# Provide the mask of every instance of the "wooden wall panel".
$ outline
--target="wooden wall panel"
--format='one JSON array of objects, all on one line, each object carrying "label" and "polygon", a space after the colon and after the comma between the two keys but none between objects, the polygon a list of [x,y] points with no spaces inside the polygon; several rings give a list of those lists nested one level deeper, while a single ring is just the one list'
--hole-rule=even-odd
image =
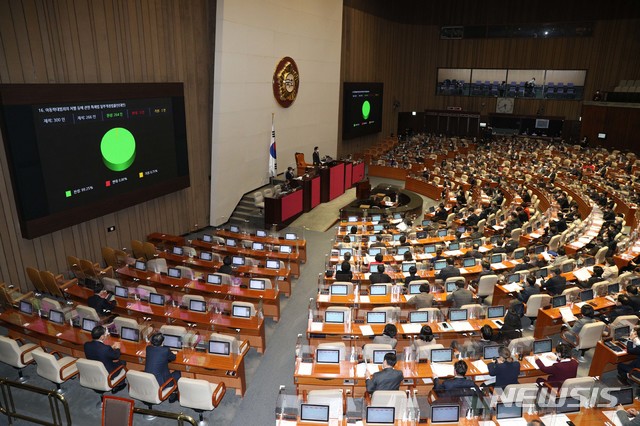
[{"label": "wooden wall panel", "polygon": [[[427,109],[445,109],[449,106],[458,106],[467,111],[478,111],[484,116],[495,111],[496,99],[489,97],[435,96],[437,68],[587,69],[585,88],[585,99],[590,99],[595,90],[610,90],[622,79],[640,79],[640,55],[631,52],[640,52],[640,19],[603,20],[596,23],[593,37],[540,39],[486,39],[440,40],[438,25],[414,25],[398,23],[345,6],[343,16],[342,81],[376,81],[384,83],[383,131],[378,135],[368,136],[339,143],[339,155],[361,150],[397,130],[397,112],[420,111]],[[516,99],[514,113],[520,115],[535,115],[542,110],[544,115],[561,116],[571,120],[578,120],[582,107],[582,101]],[[393,110],[394,99],[401,103],[398,110]]]},{"label": "wooden wall panel", "polygon": [[[101,259],[101,246],[129,247],[132,239],[144,239],[147,233],[160,230],[171,233],[181,234],[208,223],[211,143],[211,75],[214,47],[215,3],[204,0],[177,1],[169,0],[59,0],[54,2],[43,0],[12,0],[0,2],[0,84],[38,83],[91,83],[184,82],[191,187],[187,189],[32,240],[21,238],[4,148],[0,151],[0,280],[26,288],[25,265],[60,272],[66,270],[66,256],[71,254],[96,260]],[[106,227],[116,225],[116,232],[106,233]]]}]

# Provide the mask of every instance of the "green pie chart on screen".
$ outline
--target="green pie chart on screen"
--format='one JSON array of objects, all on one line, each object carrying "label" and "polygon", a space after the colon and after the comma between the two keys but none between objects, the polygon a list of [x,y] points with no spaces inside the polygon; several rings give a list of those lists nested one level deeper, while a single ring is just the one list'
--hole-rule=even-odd
[{"label": "green pie chart on screen", "polygon": [[364,101],[362,105],[362,115],[364,120],[368,119],[370,113],[371,107],[370,102],[368,101]]},{"label": "green pie chart on screen", "polygon": [[113,171],[119,172],[125,170],[131,166],[135,159],[136,151],[136,144],[134,136],[129,130],[119,127],[115,127],[106,132],[102,138],[100,146],[103,161],[107,168]]}]

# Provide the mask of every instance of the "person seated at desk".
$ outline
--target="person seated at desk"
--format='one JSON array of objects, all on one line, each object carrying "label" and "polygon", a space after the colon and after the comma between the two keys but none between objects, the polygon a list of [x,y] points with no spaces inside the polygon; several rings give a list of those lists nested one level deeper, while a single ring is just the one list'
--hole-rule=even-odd
[{"label": "person seated at desk", "polygon": [[636,368],[640,368],[640,339],[636,330],[635,329],[631,331],[626,347],[627,354],[636,356],[636,358],[630,362],[626,363],[621,363],[617,364],[617,376],[620,381],[623,385],[629,386],[628,375],[632,370]]},{"label": "person seated at desk", "polygon": [[417,269],[414,265],[409,268],[409,276],[405,278],[404,284],[407,288],[412,281],[423,279],[419,276],[415,274],[417,274]]},{"label": "person seated at desk", "polygon": [[[84,349],[85,357],[90,360],[99,361],[104,365],[108,373],[113,372],[117,367],[127,365],[124,361],[120,360],[121,353],[120,349],[121,343],[117,341],[110,346],[103,343],[108,334],[104,326],[98,325],[92,329],[91,334],[92,340],[84,343]],[[114,395],[126,387],[126,381],[123,382],[111,390]]]},{"label": "person seated at desk", "polygon": [[466,256],[468,257],[472,257],[476,259],[480,259],[484,257],[483,253],[479,251],[479,246],[476,242],[472,245],[472,249],[466,252]]},{"label": "person seated at desk", "polygon": [[415,259],[413,259],[413,255],[411,251],[407,250],[403,255],[403,262],[411,262]]},{"label": "person seated at desk", "polygon": [[570,331],[576,335],[578,335],[584,326],[588,324],[592,323],[596,321],[596,314],[594,308],[590,304],[585,304],[580,308],[581,312],[581,317],[574,322],[572,326],[565,322],[562,328],[569,328],[570,326]]},{"label": "person seated at desk", "polygon": [[407,238],[405,235],[401,235],[399,239],[399,246],[410,246],[410,244],[407,240]]},{"label": "person seated at desk", "polygon": [[582,288],[587,289],[592,288],[594,284],[600,282],[604,281],[603,274],[604,271],[602,267],[596,264],[593,268],[593,275],[586,281],[578,281],[578,285]]},{"label": "person seated at desk", "polygon": [[422,283],[419,288],[420,293],[409,299],[407,302],[408,305],[415,306],[416,309],[429,308],[433,306],[434,295],[430,293],[430,283]]},{"label": "person seated at desk", "polygon": [[379,236],[376,236],[376,240],[375,241],[370,243],[369,246],[371,248],[379,247],[382,248],[386,247],[385,243],[381,241]]},{"label": "person seated at desk", "polygon": [[449,391],[459,389],[470,389],[475,387],[475,383],[471,380],[465,377],[468,367],[464,360],[458,360],[454,365],[454,371],[455,375],[453,378],[442,381],[437,377],[433,378],[434,386],[434,390],[439,391]]},{"label": "person seated at desk", "polygon": [[428,346],[429,345],[436,345],[436,340],[434,336],[433,332],[430,326],[426,325],[421,327],[420,333],[419,333],[415,342],[416,347]]},{"label": "person seated at desk", "polygon": [[448,213],[443,203],[440,203],[438,207],[435,211],[433,216],[433,220],[436,221],[444,221],[447,219]]},{"label": "person seated at desk", "polygon": [[536,279],[533,275],[529,274],[525,280],[525,284],[522,290],[518,292],[516,296],[519,301],[526,304],[529,299],[532,295],[539,294],[540,290],[536,284]]},{"label": "person seated at desk", "polygon": [[285,178],[287,182],[289,182],[293,180],[295,176],[293,167],[288,167],[286,172],[285,173]]},{"label": "person seated at desk", "polygon": [[[384,267],[383,258],[384,260],[383,254],[379,253],[375,255],[374,260],[374,261],[365,266],[368,270],[372,273],[377,270],[377,265],[383,265]],[[364,261],[366,262],[368,258],[364,257]]]},{"label": "person seated at desk", "polygon": [[502,327],[500,329],[500,339],[504,341],[520,337],[522,337],[522,332],[521,334],[522,326],[521,319],[524,313],[524,307],[522,303],[513,301],[510,305],[504,318]]},{"label": "person seated at desk", "polygon": [[490,262],[486,261],[482,261],[481,264],[481,271],[478,275],[478,278],[480,278],[487,275],[494,275],[495,273],[491,268]]},{"label": "person seated at desk", "polygon": [[607,279],[614,279],[618,277],[619,271],[617,265],[616,265],[613,257],[606,257],[605,261],[606,263],[605,267],[604,268],[602,278],[606,280]]},{"label": "person seated at desk", "polygon": [[515,229],[520,228],[522,224],[522,222],[520,221],[516,212],[511,212],[509,218],[505,223],[504,228],[504,233],[509,234]]},{"label": "person seated at desk", "polygon": [[218,270],[219,273],[229,274],[230,276],[233,272],[232,266],[232,257],[228,255],[226,255],[223,259],[223,265],[220,266]]},{"label": "person seated at desk", "polygon": [[617,317],[625,315],[633,315],[634,313],[629,296],[625,294],[619,294],[616,301],[616,305],[610,312],[606,314],[601,316],[603,321],[608,324],[612,323]]},{"label": "person seated at desk", "polygon": [[387,274],[385,272],[385,265],[383,264],[377,264],[376,267],[377,272],[371,273],[369,278],[371,284],[384,283],[391,283],[392,281],[391,277]]},{"label": "person seated at desk", "polygon": [[478,226],[474,225],[471,229],[471,234],[470,232],[469,238],[473,240],[476,239],[482,238],[483,236],[483,235],[479,230]]},{"label": "person seated at desk", "polygon": [[468,357],[482,357],[484,347],[495,343],[498,339],[498,335],[493,333],[493,329],[488,325],[486,324],[481,327],[480,331],[481,337],[479,340],[466,340],[462,345],[462,354],[465,358]]},{"label": "person seated at desk", "polygon": [[98,281],[95,286],[94,294],[88,298],[87,302],[88,306],[94,308],[97,313],[101,317],[109,316],[117,305],[117,301],[113,300],[113,295],[106,291],[102,283]]},{"label": "person seated at desk", "polygon": [[378,390],[399,390],[401,384],[404,378],[402,372],[394,369],[397,361],[396,353],[390,352],[385,354],[382,366],[382,370],[377,372],[372,375],[368,370],[365,372],[366,386],[366,391],[370,394]]},{"label": "person seated at desk", "polygon": [[389,323],[384,326],[383,334],[380,336],[375,336],[372,343],[379,344],[386,344],[390,345],[394,350],[397,344],[396,335],[397,337],[397,327],[393,324]]},{"label": "person seated at desk", "polygon": [[566,379],[574,378],[576,377],[579,364],[576,360],[571,357],[571,349],[567,344],[559,343],[556,347],[556,351],[557,361],[548,367],[546,367],[540,359],[538,355],[535,355],[535,362],[539,370],[549,375],[546,380],[541,378],[537,380],[538,383],[542,383],[546,381],[549,385],[555,388],[560,388]]},{"label": "person seated at desk", "polygon": [[526,270],[530,270],[537,267],[537,262],[531,259],[533,258],[527,254],[523,258],[521,263],[517,265],[513,268],[512,273],[516,273],[517,272]]},{"label": "person seated at desk", "polygon": [[350,282],[353,278],[353,274],[351,270],[351,266],[348,260],[347,261],[345,257],[345,261],[342,262],[340,271],[337,271],[335,277],[336,281],[346,281]]},{"label": "person seated at desk", "polygon": [[474,293],[469,290],[465,288],[465,282],[462,280],[456,282],[456,290],[449,294],[446,298],[447,301],[452,303],[452,308],[459,308],[465,305],[474,303]]},{"label": "person seated at desk", "polygon": [[616,415],[619,421],[622,426],[640,426],[640,413],[635,408],[631,408],[626,411],[623,406],[619,406],[616,411]]},{"label": "person seated at desk", "polygon": [[562,294],[562,293],[566,287],[566,278],[561,275],[561,271],[558,267],[552,271],[553,276],[546,281],[542,284],[541,288],[549,293],[553,296]]},{"label": "person seated at desk", "polygon": [[499,351],[500,356],[488,365],[489,376],[490,375],[495,377],[495,381],[494,388],[503,388],[512,384],[519,384],[518,379],[520,372],[520,363],[512,357],[509,349],[505,347],[501,347]]},{"label": "person seated at desk", "polygon": [[[168,364],[176,360],[176,355],[167,347],[163,346],[164,336],[159,332],[152,335],[151,340],[151,345],[146,347],[146,358],[144,371],[154,375],[159,385],[163,384],[171,377],[175,378],[176,383],[180,378],[182,374],[178,371],[170,372]],[[179,398],[176,390],[169,398],[169,402],[173,403]]]},{"label": "person seated at desk", "polygon": [[446,281],[447,278],[461,276],[460,269],[454,266],[454,258],[452,257],[446,258],[447,266],[440,270],[435,276],[435,278],[440,279]]},{"label": "person seated at desk", "polygon": [[640,311],[640,298],[638,286],[635,285],[631,285],[626,287],[627,295],[629,298],[630,305],[633,309],[636,314]]},{"label": "person seated at desk", "polygon": [[480,215],[482,211],[481,209],[475,209],[465,220],[465,225],[469,227],[476,226],[480,219]]}]

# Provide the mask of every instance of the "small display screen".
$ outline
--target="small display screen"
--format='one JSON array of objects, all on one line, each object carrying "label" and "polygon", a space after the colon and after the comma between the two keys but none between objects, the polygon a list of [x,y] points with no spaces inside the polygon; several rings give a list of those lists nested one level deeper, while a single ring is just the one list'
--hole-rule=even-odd
[{"label": "small display screen", "polygon": [[449,319],[452,321],[466,321],[467,319],[468,311],[465,309],[450,309],[449,312]]},{"label": "small display screen", "polygon": [[266,286],[264,281],[260,279],[250,279],[249,284],[249,288],[255,290],[265,290]]},{"label": "small display screen", "polygon": [[212,261],[213,257],[211,252],[204,252],[204,251],[200,253],[200,259],[206,261]]},{"label": "small display screen", "polygon": [[166,334],[162,333],[164,337],[163,346],[178,350],[182,349],[182,338],[183,337],[174,335]]},{"label": "small display screen", "polygon": [[124,326],[122,327],[121,328],[121,336],[120,334],[121,339],[134,342],[138,342],[139,340],[139,329],[132,328]]},{"label": "small display screen", "polygon": [[183,254],[183,248],[178,246],[174,246],[172,250],[172,252],[175,256],[176,255],[182,256]]},{"label": "small display screen", "polygon": [[115,286],[115,296],[123,298],[128,298],[128,289],[127,287],[119,286]]},{"label": "small display screen", "polygon": [[487,315],[489,319],[498,318],[504,317],[505,313],[505,307],[502,305],[498,306],[492,306],[488,308],[488,310]]},{"label": "small display screen", "polygon": [[413,312],[409,312],[409,322],[412,323],[424,323],[428,322],[428,311],[411,311]]},{"label": "small display screen", "polygon": [[210,354],[221,355],[230,355],[230,342],[214,340],[210,340],[209,343],[208,351]]},{"label": "small display screen", "polygon": [[237,317],[246,318],[250,318],[251,310],[249,307],[244,306],[240,306],[234,305],[233,308],[232,312],[232,316]]},{"label": "small display screen", "polygon": [[367,424],[388,424],[393,425],[395,422],[395,407],[373,407],[369,406],[366,410],[366,420]]},{"label": "small display screen", "polygon": [[483,349],[483,355],[484,359],[492,359],[500,357],[499,353],[500,349],[504,346],[498,345],[488,345],[490,346],[485,346]]},{"label": "small display screen", "polygon": [[220,275],[212,274],[208,274],[207,277],[207,283],[210,284],[221,284],[221,277]]},{"label": "small display screen", "polygon": [[432,349],[430,358],[431,362],[451,362],[453,358],[453,350],[450,348],[443,349]]},{"label": "small display screen", "polygon": [[459,405],[433,405],[431,408],[431,424],[446,423],[456,423],[459,421],[460,407]]},{"label": "small display screen", "polygon": [[96,327],[97,323],[96,321],[87,318],[83,318],[82,323],[82,330],[89,332],[90,332]]},{"label": "small display screen", "polygon": [[378,324],[382,324],[386,323],[386,312],[368,312],[367,315],[367,323]]},{"label": "small display screen", "polygon": [[300,420],[308,422],[317,422],[328,423],[329,421],[330,405],[322,405],[310,404],[302,403],[300,411]]},{"label": "small display screen", "polygon": [[280,261],[278,260],[267,260],[266,263],[266,268],[269,269],[279,269],[280,267]]},{"label": "small display screen", "polygon": [[316,349],[316,363],[340,363],[340,351],[337,349]]},{"label": "small display screen", "polygon": [[168,268],[168,276],[172,278],[181,278],[181,272],[179,269],[175,268]]},{"label": "small display screen", "polygon": [[463,267],[466,268],[474,267],[476,263],[475,258],[464,258],[463,261]]},{"label": "small display screen", "polygon": [[346,295],[348,294],[348,290],[347,285],[337,284],[331,285],[330,292],[333,295]]},{"label": "small display screen", "polygon": [[534,341],[533,346],[533,353],[535,354],[539,354],[552,352],[552,340],[550,339],[540,339],[542,340],[538,340]]},{"label": "small display screen", "polygon": [[146,271],[146,266],[145,262],[141,261],[136,261],[135,264],[135,269],[142,271]]},{"label": "small display screen", "polygon": [[193,300],[193,299],[189,301],[189,309],[190,311],[201,312],[206,312],[206,305],[205,301],[197,300]]},{"label": "small display screen", "polygon": [[552,307],[554,308],[561,307],[566,305],[566,295],[560,295],[552,298]]},{"label": "small display screen", "polygon": [[325,314],[325,322],[328,323],[344,323],[345,320],[343,311],[326,311]]},{"label": "small display screen", "polygon": [[64,314],[60,311],[52,309],[49,312],[49,320],[57,324],[63,324],[64,322]]},{"label": "small display screen", "polygon": [[498,403],[496,407],[496,417],[498,420],[507,419],[517,418],[521,418],[523,413],[523,407],[515,404],[510,404]]},{"label": "small display screen", "polygon": [[370,296],[371,295],[386,295],[387,293],[387,286],[385,285],[371,285],[369,289]]},{"label": "small display screen", "polygon": [[376,364],[382,364],[384,360],[385,355],[388,353],[394,353],[395,355],[395,350],[373,350],[373,363]]},{"label": "small display screen", "polygon": [[165,303],[165,296],[157,293],[150,293],[149,296],[149,303],[156,305],[163,306]]}]

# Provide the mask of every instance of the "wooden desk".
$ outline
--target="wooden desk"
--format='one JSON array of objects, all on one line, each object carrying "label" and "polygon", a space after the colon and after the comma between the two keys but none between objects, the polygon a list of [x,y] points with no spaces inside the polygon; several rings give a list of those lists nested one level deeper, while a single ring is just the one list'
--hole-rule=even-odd
[{"label": "wooden desk", "polygon": [[[563,324],[562,317],[559,308],[555,308],[543,309],[541,308],[538,313],[535,326],[534,337],[537,339],[541,339],[560,332]],[[596,305],[593,309],[598,310],[607,309],[615,306],[615,302],[611,301],[605,297],[597,297],[592,300]],[[580,308],[577,304],[573,304],[572,311],[574,315],[580,315]]]},{"label": "wooden desk", "polygon": [[432,199],[436,201],[440,200],[442,194],[443,186],[433,184],[433,183],[409,176],[407,176],[405,182],[405,189],[411,191],[418,193]]},{"label": "wooden desk", "polygon": [[633,355],[629,355],[626,351],[618,353],[615,352],[609,348],[600,340],[597,344],[591,364],[589,372],[589,376],[595,377],[596,376],[600,376],[605,372],[613,370],[620,363],[625,363],[634,360],[637,356]]},{"label": "wooden desk", "polygon": [[147,235],[147,241],[152,243],[155,245],[164,247],[183,246],[185,245],[186,241],[184,237],[156,232]]},{"label": "wooden desk", "polygon": [[280,194],[274,197],[265,197],[264,200],[265,203],[264,212],[265,227],[275,226],[279,230],[287,226],[303,213],[303,188],[299,188],[285,194]]},{"label": "wooden desk", "polygon": [[[201,281],[192,281],[184,278],[176,279],[146,271],[140,271],[130,267],[126,266],[118,269],[118,275],[128,287],[137,287],[139,283],[155,287],[160,293],[172,295],[176,292],[181,292],[193,294],[197,294],[218,299],[239,300],[254,303],[263,302],[263,315],[272,317],[277,321],[280,315],[280,302],[279,298],[280,292],[274,288],[266,290],[258,290],[244,289],[238,286],[218,285],[208,284]],[[242,282],[246,285],[250,278],[242,278]]]},{"label": "wooden desk", "polygon": [[[84,357],[84,343],[91,340],[90,333],[72,327],[68,324],[58,325],[34,315],[29,317],[13,309],[0,314],[0,321],[9,329],[9,336],[15,338],[19,337],[43,347],[76,357]],[[186,349],[178,352],[175,361],[169,364],[169,368],[181,371],[183,377],[204,379],[213,382],[224,382],[227,387],[235,388],[238,395],[243,396],[246,390],[246,384],[244,358],[249,348],[249,343],[245,341],[242,345],[242,353],[228,357],[193,351]],[[121,341],[121,359],[127,362],[127,368],[142,371],[144,368],[147,344],[143,341],[138,343],[125,341],[110,336],[105,340],[105,344],[111,344],[117,341]]]},{"label": "wooden desk", "polygon": [[260,242],[268,244],[278,245],[289,245],[297,248],[300,258],[303,263],[306,262],[307,257],[306,248],[306,242],[304,239],[288,240],[276,237],[259,237],[254,235],[242,233],[237,233],[226,230],[218,230],[214,234],[224,238],[232,238],[240,240],[247,240]]},{"label": "wooden desk", "polygon": [[[151,321],[154,327],[158,328],[165,324],[173,324],[187,327],[191,324],[197,324],[197,330],[208,333],[215,331],[235,336],[237,331],[243,340],[247,340],[259,353],[263,353],[266,347],[264,324],[264,319],[256,316],[247,319],[230,316],[226,314],[212,312],[200,313],[174,307],[170,305],[162,306],[154,305],[147,302],[130,298],[126,299],[115,297],[116,306],[113,313],[140,320],[146,317],[151,317]],[[64,291],[74,300],[86,305],[87,299],[94,293],[89,289],[75,285]],[[230,303],[226,302],[229,306],[223,306],[225,311],[230,312]],[[208,300],[206,305],[210,305],[211,300]]]}]

